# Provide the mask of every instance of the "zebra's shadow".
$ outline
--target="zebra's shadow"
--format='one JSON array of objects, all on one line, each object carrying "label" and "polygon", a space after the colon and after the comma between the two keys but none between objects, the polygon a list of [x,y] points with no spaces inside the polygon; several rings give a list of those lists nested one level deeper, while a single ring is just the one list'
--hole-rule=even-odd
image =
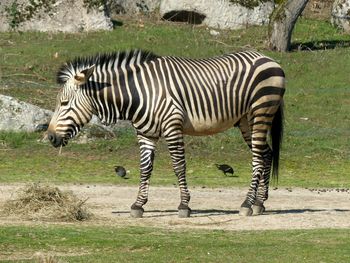
[{"label": "zebra's shadow", "polygon": [[[200,209],[198,210],[196,209],[191,211],[191,215],[197,217],[217,216],[224,215],[234,214],[238,214],[240,212],[237,210],[231,210],[211,209]],[[178,210],[173,209],[155,210],[157,209],[149,210],[145,209],[144,216],[145,217],[149,218],[156,217],[177,216],[178,214]],[[128,214],[131,212],[129,211],[112,211],[112,214]]]},{"label": "zebra's shadow", "polygon": [[[294,214],[312,213],[333,212],[350,212],[350,209],[312,209],[308,208],[306,209],[294,209],[272,210],[266,210],[261,216],[273,215]],[[212,209],[195,209],[191,211],[191,215],[195,217],[221,216],[222,215],[235,215],[239,214],[239,210],[234,210]],[[157,210],[153,209],[154,210],[145,210],[144,217],[149,218],[157,217],[178,216],[178,210],[172,209]],[[112,214],[129,214],[131,211],[112,211]]]},{"label": "zebra's shadow", "polygon": [[[237,210],[231,210],[213,209],[195,209],[191,211],[191,216],[198,217],[218,216],[223,215],[232,215],[237,214],[240,212]],[[177,216],[178,214],[178,210],[148,210],[144,212],[157,213],[155,214],[157,215],[153,214],[146,217],[158,217],[174,215]]]}]

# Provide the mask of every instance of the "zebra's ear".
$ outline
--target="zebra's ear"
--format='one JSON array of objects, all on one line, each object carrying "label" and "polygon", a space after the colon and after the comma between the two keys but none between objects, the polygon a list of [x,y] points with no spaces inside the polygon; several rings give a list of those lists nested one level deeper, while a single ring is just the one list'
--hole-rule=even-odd
[{"label": "zebra's ear", "polygon": [[82,85],[86,83],[93,73],[95,69],[95,65],[93,65],[90,67],[85,69],[78,73],[74,76],[75,84],[78,85]]}]

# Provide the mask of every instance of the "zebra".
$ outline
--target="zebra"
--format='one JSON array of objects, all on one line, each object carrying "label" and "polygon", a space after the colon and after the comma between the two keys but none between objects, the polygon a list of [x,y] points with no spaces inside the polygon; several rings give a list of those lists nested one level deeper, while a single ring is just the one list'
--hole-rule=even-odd
[{"label": "zebra", "polygon": [[[101,122],[107,125],[115,123],[119,120],[129,120],[135,129],[140,149],[140,179],[138,195],[131,207],[131,217],[143,217],[144,206],[148,200],[148,189],[153,166],[154,154],[157,142],[160,137],[164,138],[169,150],[175,175],[177,176],[180,193],[179,217],[188,217],[192,211],[189,207],[190,195],[186,179],[186,167],[184,147],[184,135],[209,135],[222,132],[232,127],[238,127],[252,154],[252,178],[248,192],[239,210],[241,216],[259,215],[265,211],[264,203],[268,198],[268,192],[271,168],[273,177],[278,178],[279,158],[283,132],[283,97],[285,90],[285,75],[280,65],[272,59],[254,51],[246,51],[202,59],[194,59],[171,56],[160,56],[148,51],[136,50],[99,54],[87,57],[78,57],[62,65],[57,74],[57,82],[62,88],[58,95],[57,105],[48,129],[48,139],[54,147],[65,146],[91,119],[93,115],[97,115]],[[271,136],[271,143],[267,142]]]}]

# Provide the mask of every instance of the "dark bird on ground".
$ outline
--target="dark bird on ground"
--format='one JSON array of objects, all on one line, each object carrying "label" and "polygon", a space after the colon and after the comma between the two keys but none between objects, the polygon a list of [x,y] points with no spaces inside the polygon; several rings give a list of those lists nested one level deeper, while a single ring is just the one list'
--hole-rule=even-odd
[{"label": "dark bird on ground", "polygon": [[120,166],[115,166],[114,169],[115,167],[115,171],[117,175],[125,179],[129,179],[126,177],[126,173],[127,173],[124,167]]},{"label": "dark bird on ground", "polygon": [[218,169],[222,171],[223,171],[223,172],[227,177],[227,173],[233,175],[234,171],[232,167],[230,165],[224,164],[215,164]]}]

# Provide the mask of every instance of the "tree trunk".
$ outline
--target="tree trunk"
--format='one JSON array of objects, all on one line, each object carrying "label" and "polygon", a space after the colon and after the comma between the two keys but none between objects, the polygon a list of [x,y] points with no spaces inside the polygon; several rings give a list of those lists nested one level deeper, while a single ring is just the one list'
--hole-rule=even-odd
[{"label": "tree trunk", "polygon": [[285,52],[290,50],[292,33],[295,23],[307,4],[308,0],[284,0],[274,11],[271,16],[269,26],[269,45],[272,50],[275,50]]}]

